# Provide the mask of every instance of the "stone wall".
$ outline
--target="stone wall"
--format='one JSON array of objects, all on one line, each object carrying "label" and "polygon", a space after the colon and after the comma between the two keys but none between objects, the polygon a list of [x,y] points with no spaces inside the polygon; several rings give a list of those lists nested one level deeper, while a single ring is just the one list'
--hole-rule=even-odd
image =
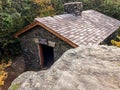
[{"label": "stone wall", "polygon": [[55,61],[67,50],[71,48],[72,48],[72,47],[57,37],[46,30],[42,28],[39,26],[36,27],[31,30],[29,30],[29,31],[25,33],[20,36],[21,45],[23,52],[25,60],[26,65],[26,69],[29,70],[39,70],[41,68],[40,65],[40,60],[38,52],[38,44],[35,43],[33,39],[36,38],[44,38],[54,42],[56,42],[56,44],[54,48],[54,59]]}]

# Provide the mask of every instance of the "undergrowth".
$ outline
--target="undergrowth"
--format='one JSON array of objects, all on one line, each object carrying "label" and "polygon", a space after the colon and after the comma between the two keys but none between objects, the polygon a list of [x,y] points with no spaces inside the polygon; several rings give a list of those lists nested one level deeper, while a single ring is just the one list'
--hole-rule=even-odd
[{"label": "undergrowth", "polygon": [[9,60],[6,64],[3,59],[2,62],[0,65],[0,86],[4,85],[5,78],[6,80],[8,76],[8,72],[5,71],[6,68],[10,66],[11,66],[12,62],[12,60]]}]

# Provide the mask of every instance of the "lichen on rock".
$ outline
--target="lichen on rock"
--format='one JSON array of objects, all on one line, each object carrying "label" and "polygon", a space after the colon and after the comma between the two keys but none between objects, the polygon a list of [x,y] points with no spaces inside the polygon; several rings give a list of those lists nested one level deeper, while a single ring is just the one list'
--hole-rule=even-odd
[{"label": "lichen on rock", "polygon": [[105,46],[93,45],[89,45],[85,46],[81,45],[80,47],[73,49],[71,49],[64,53],[61,58],[54,63],[52,67],[47,70],[35,72],[33,71],[29,71],[24,73],[17,78],[13,81],[11,87],[7,90],[12,90],[12,85],[21,83],[20,84],[18,90],[120,90],[120,48],[115,47],[111,46]]}]

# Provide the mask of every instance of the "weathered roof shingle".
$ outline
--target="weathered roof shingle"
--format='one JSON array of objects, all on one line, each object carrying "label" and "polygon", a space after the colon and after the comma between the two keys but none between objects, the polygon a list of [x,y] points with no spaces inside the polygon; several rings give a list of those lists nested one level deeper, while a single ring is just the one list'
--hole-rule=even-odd
[{"label": "weathered roof shingle", "polygon": [[120,21],[117,20],[105,15],[93,10],[82,11],[82,16],[76,16],[72,14],[69,14],[57,15],[53,17],[36,18],[35,20],[43,24],[48,27],[52,30],[63,36],[65,38],[66,38],[79,46],[81,44],[85,44],[83,45],[90,44],[99,44],[101,42],[114,32],[120,27]]}]

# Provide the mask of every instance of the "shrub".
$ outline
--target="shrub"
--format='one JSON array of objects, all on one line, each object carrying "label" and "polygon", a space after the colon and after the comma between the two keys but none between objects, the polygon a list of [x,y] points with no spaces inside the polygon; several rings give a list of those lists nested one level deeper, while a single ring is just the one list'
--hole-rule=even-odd
[{"label": "shrub", "polygon": [[1,61],[3,61],[0,65],[0,86],[5,84],[4,83],[5,80],[8,76],[8,72],[5,71],[6,68],[10,66],[11,66],[12,62],[10,59],[7,63],[4,63],[4,60]]}]

